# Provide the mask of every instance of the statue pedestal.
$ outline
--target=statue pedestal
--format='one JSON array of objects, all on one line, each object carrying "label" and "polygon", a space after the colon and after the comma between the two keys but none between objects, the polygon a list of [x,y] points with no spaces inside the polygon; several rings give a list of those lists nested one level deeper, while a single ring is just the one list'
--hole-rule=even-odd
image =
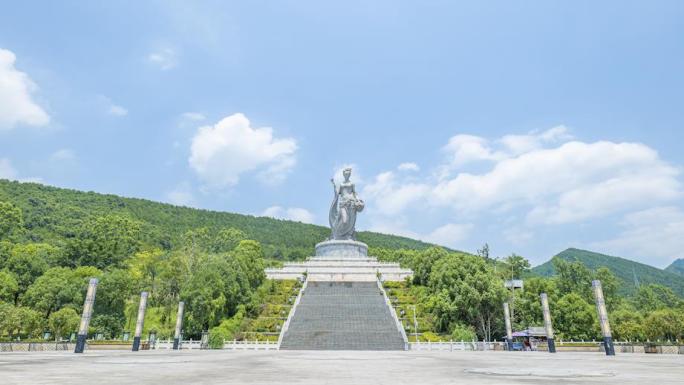
[{"label": "statue pedestal", "polygon": [[368,256],[368,246],[364,243],[351,240],[329,240],[316,244],[315,249],[315,257],[346,257],[355,258]]}]

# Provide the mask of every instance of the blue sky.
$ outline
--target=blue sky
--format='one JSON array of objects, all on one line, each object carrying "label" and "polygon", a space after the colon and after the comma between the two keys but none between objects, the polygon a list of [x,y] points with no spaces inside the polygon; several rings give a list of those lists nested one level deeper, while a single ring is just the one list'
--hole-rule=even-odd
[{"label": "blue sky", "polygon": [[682,179],[684,131],[684,3],[677,1],[403,2],[399,1],[145,2],[7,2],[0,7],[0,177],[149,199],[211,209],[280,217],[325,224],[332,192],[328,179],[345,165],[353,165],[358,190],[368,207],[359,217],[358,227],[416,237],[472,252],[488,241],[495,257],[517,252],[538,264],[567,247],[574,246],[627,257],[661,267],[684,255],[684,205]]}]

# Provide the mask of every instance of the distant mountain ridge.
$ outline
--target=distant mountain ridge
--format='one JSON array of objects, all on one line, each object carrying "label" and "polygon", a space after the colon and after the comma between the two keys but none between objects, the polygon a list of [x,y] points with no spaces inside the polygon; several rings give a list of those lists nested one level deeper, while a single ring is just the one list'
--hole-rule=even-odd
[{"label": "distant mountain ridge", "polygon": [[666,271],[680,275],[684,277],[684,258],[679,258],[671,263],[668,267],[665,268],[665,272]]},{"label": "distant mountain ridge", "polygon": [[[242,230],[250,238],[262,243],[266,257],[280,259],[302,259],[313,254],[315,244],[325,240],[330,234],[329,228],[311,224],[265,217],[184,207],[142,199],[61,188],[34,183],[23,183],[0,179],[0,201],[9,202],[22,210],[26,232],[25,241],[50,243],[59,245],[73,235],[74,228],[86,218],[112,214],[130,217],[142,223],[142,230],[149,245],[170,249],[178,245],[184,233],[190,230],[205,227],[212,231],[232,227]],[[373,247],[392,249],[425,249],[433,244],[404,237],[365,231],[357,233],[359,240]]]},{"label": "distant mountain ridge", "polygon": [[[684,297],[684,276],[680,275],[672,270],[680,268],[684,264],[684,260],[678,260],[665,270],[659,269],[655,267],[623,258],[619,257],[611,256],[581,249],[570,248],[555,256],[550,260],[532,269],[533,273],[543,276],[551,276],[555,274],[552,262],[554,258],[560,258],[567,261],[579,261],[585,264],[589,268],[593,270],[603,267],[609,268],[619,280],[621,285],[619,290],[622,294],[631,295],[636,291],[637,283],[641,285],[655,283],[671,288],[678,295]],[[674,265],[673,269],[669,269]]]}]

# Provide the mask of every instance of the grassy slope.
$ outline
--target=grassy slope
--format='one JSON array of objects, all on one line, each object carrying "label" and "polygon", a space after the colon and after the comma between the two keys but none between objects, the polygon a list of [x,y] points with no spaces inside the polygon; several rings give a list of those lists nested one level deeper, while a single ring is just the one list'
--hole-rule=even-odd
[{"label": "grassy slope", "polygon": [[[75,226],[87,216],[97,216],[111,213],[128,215],[144,223],[144,230],[151,243],[168,244],[171,248],[178,243],[182,234],[190,229],[206,226],[213,230],[228,227],[238,228],[245,232],[249,238],[257,240],[273,252],[280,249],[303,248],[313,253],[313,245],[327,238],[330,229],[321,226],[263,217],[182,207],[142,199],[128,198],[91,192],[84,192],[32,183],[20,183],[0,179],[0,201],[9,201],[22,209],[26,226],[34,241],[44,241],[59,243],[72,232]],[[360,232],[357,238],[373,247],[421,249],[431,246],[429,244],[408,238],[369,232]]]},{"label": "grassy slope", "polygon": [[[633,294],[635,289],[634,277],[635,273],[640,285],[654,283],[670,287],[673,291],[681,296],[684,296],[684,278],[672,272],[663,270],[644,264],[618,257],[610,256],[589,251],[571,248],[558,254],[555,258],[561,258],[570,261],[578,260],[582,262],[591,269],[596,269],[604,266],[610,269],[617,277],[621,282],[620,291],[624,294]],[[554,274],[552,262],[551,260],[532,269],[533,273],[543,276],[550,276]]]}]

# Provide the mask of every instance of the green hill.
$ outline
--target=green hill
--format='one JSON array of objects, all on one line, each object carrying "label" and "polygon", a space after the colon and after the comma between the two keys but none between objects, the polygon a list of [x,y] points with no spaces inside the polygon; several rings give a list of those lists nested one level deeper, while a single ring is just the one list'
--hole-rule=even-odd
[{"label": "green hill", "polygon": [[669,266],[665,268],[665,272],[666,271],[677,274],[681,276],[684,276],[684,258],[680,258],[672,262]]},{"label": "green hill", "polygon": [[[190,229],[206,227],[210,230],[232,227],[242,230],[248,238],[259,241],[263,246],[267,258],[288,259],[301,259],[313,253],[314,245],[329,236],[329,228],[297,222],[263,217],[182,207],[141,199],[129,198],[92,192],[84,192],[32,183],[22,183],[0,179],[0,201],[10,202],[22,210],[28,241],[59,244],[73,235],[73,229],[87,217],[114,214],[126,215],[141,222],[147,243],[167,249],[171,249],[178,245],[183,234]],[[372,247],[418,249],[425,249],[430,244],[407,238],[370,232],[360,232],[357,238]]]},{"label": "green hill", "polygon": [[[596,269],[600,267],[607,267],[614,273],[621,283],[620,290],[621,294],[631,295],[636,291],[635,277],[640,285],[654,283],[669,287],[677,294],[684,297],[684,278],[676,273],[659,269],[651,266],[626,259],[578,249],[570,248],[560,253],[552,258],[560,258],[569,261],[580,261],[586,265],[589,269]],[[543,276],[551,276],[555,273],[553,268],[552,259],[532,269],[533,273]]]}]

